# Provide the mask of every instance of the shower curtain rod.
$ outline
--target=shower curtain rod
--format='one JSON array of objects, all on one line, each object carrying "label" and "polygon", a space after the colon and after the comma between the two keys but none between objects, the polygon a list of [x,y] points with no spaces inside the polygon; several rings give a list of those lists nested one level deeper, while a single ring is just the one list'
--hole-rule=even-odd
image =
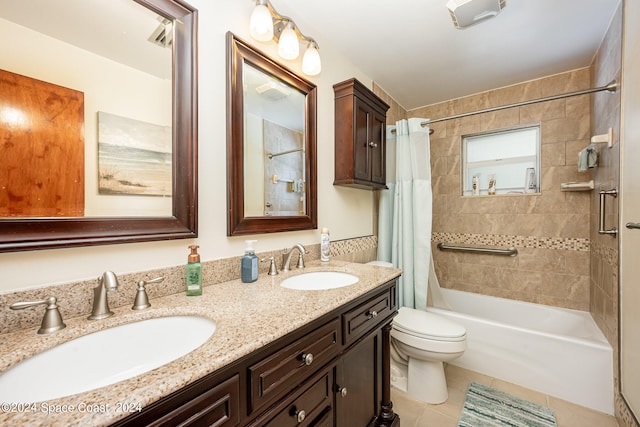
[{"label": "shower curtain rod", "polygon": [[[426,121],[420,123],[421,126],[424,127],[430,124],[455,119],[462,118],[474,115],[497,111],[505,109],[529,105],[537,103],[556,100],[574,96],[589,94],[602,91],[607,91],[610,93],[615,93],[618,87],[618,81],[614,80],[605,86],[598,87],[551,96],[527,101],[479,110],[450,116]],[[395,133],[395,129],[391,129],[391,133]],[[433,134],[433,129],[430,129],[430,134]]]}]

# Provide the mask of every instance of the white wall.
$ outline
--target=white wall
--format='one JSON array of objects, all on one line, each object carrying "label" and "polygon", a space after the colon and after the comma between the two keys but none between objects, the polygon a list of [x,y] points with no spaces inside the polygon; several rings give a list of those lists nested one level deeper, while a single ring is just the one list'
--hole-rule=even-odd
[{"label": "white wall", "polygon": [[[276,58],[276,45],[252,41],[248,33],[248,22],[254,3],[248,0],[189,0],[199,11],[199,238],[194,240],[181,240],[0,254],[0,292],[4,292],[94,278],[107,269],[120,274],[185,263],[188,253],[187,246],[195,241],[199,244],[203,262],[242,254],[246,237],[227,237],[226,233],[225,58],[225,33],[230,31]],[[330,227],[332,240],[369,235],[373,232],[372,215],[373,196],[371,192],[333,186],[334,170],[334,103],[333,84],[355,76],[370,88],[371,80],[354,65],[323,41],[322,34],[309,34],[319,42],[323,68],[321,75],[309,79],[318,85],[318,227]],[[274,250],[290,246],[294,243],[312,244],[319,243],[319,230],[257,235],[256,251]],[[278,59],[277,60],[300,74],[300,63]],[[304,31],[304,17],[292,16]]]}]

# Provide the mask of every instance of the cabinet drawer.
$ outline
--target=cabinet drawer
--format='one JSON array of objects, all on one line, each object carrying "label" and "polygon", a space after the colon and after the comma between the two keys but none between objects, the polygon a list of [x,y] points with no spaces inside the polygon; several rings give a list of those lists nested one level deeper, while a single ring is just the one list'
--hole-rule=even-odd
[{"label": "cabinet drawer", "polygon": [[392,287],[363,303],[348,311],[342,315],[343,341],[346,346],[372,329],[389,316],[395,307],[395,286]]},{"label": "cabinet drawer", "polygon": [[190,426],[213,425],[219,427],[230,427],[238,425],[240,421],[239,410],[239,376],[236,375],[229,379],[196,397],[187,403],[167,413],[159,419],[148,426]]},{"label": "cabinet drawer", "polygon": [[340,327],[339,319],[337,318],[328,323],[248,368],[249,372],[250,390],[249,413],[254,411],[281,396],[299,384],[319,367],[328,362],[340,351],[339,339]]},{"label": "cabinet drawer", "polygon": [[283,410],[266,424],[265,427],[310,426],[314,426],[331,425],[326,422],[331,421],[332,395],[332,375],[327,373],[312,385]]}]

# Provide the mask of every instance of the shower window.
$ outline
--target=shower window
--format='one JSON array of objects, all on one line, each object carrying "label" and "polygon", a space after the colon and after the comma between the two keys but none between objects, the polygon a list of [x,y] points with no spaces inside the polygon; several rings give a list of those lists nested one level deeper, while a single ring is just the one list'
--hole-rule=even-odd
[{"label": "shower window", "polygon": [[479,190],[475,194],[485,195],[489,194],[489,181],[493,177],[496,194],[510,194],[539,193],[540,185],[540,124],[519,127],[462,136],[462,193],[465,197],[474,195],[473,186],[475,176]]}]

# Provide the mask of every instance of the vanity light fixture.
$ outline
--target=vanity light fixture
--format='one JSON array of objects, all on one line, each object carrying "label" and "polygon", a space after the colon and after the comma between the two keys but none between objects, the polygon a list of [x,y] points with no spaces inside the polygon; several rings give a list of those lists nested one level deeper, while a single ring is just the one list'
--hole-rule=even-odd
[{"label": "vanity light fixture", "polygon": [[302,72],[307,75],[312,76],[319,74],[321,71],[321,63],[318,44],[313,38],[308,37],[301,33],[295,22],[288,17],[281,15],[276,11],[268,0],[254,0],[256,5],[251,15],[250,24],[250,34],[256,40],[265,42],[274,39],[278,44],[278,53],[283,59],[292,60],[298,58],[300,51],[300,41],[307,42],[307,47],[302,60]]},{"label": "vanity light fixture", "polygon": [[302,63],[302,73],[313,76],[319,74],[321,71],[321,62],[316,42],[312,40],[308,45],[306,50],[303,56]]},{"label": "vanity light fixture", "polygon": [[299,42],[296,34],[293,28],[293,24],[291,21],[287,21],[280,35],[278,46],[278,52],[281,57],[288,60],[292,60],[296,59],[299,55]]}]

